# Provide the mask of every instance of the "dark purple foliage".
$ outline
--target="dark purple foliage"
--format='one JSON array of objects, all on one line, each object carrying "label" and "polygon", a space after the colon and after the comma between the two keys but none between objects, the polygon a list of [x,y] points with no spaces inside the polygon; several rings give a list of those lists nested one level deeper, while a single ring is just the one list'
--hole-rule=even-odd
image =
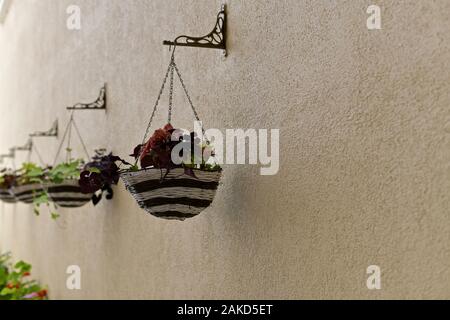
[{"label": "dark purple foliage", "polygon": [[101,200],[103,191],[107,193],[106,199],[112,199],[113,193],[111,186],[117,184],[120,176],[119,173],[120,167],[115,163],[130,165],[129,163],[116,156],[111,154],[104,156],[95,156],[92,161],[86,164],[84,170],[80,175],[79,183],[82,193],[88,194],[91,193],[96,193],[97,191],[101,191],[99,195],[94,195],[93,200],[94,204],[96,204]]}]

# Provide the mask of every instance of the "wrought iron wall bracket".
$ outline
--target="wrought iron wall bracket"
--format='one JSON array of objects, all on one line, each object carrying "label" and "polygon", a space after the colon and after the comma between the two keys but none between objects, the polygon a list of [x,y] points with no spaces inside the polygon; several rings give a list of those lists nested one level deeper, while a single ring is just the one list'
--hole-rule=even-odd
[{"label": "wrought iron wall bracket", "polygon": [[26,151],[31,152],[33,147],[33,142],[31,138],[30,138],[25,145],[12,148],[16,151]]},{"label": "wrought iron wall bracket", "polygon": [[58,137],[58,120],[55,120],[55,121],[52,126],[48,131],[38,131],[33,133],[28,136],[33,137]]},{"label": "wrought iron wall bracket", "polygon": [[182,35],[178,37],[173,41],[169,41],[165,40],[162,45],[177,46],[194,47],[205,48],[218,49],[223,50],[224,57],[227,55],[226,40],[227,17],[226,16],[226,5],[224,4],[221,9],[217,16],[216,24],[214,28],[208,35],[201,37],[194,37]]},{"label": "wrought iron wall bracket", "polygon": [[78,103],[73,106],[69,107],[67,107],[67,110],[106,110],[106,83],[100,90],[99,96],[96,101],[87,104],[83,103]]}]

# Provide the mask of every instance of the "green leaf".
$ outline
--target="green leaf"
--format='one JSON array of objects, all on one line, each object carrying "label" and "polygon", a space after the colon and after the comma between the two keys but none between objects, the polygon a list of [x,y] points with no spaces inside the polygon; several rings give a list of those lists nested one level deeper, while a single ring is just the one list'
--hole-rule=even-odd
[{"label": "green leaf", "polygon": [[28,184],[33,182],[40,183],[38,182],[43,182],[45,174],[45,170],[41,167],[33,163],[24,163],[21,168],[21,169],[18,170],[18,177],[17,181],[19,185]]},{"label": "green leaf", "polygon": [[24,272],[29,272],[31,269],[31,265],[23,261],[18,261],[14,267],[16,269],[18,269],[20,277],[21,277]]},{"label": "green leaf", "polygon": [[55,212],[53,212],[52,214],[51,212],[51,218],[54,220],[56,220],[61,216]]},{"label": "green leaf", "polygon": [[[9,262],[10,258],[10,254],[0,254],[0,300],[24,300],[26,295],[38,292],[46,288],[40,286],[36,280],[29,279],[29,277],[24,277],[24,272],[31,272],[31,265],[24,261],[19,261],[12,266]],[[39,300],[43,297],[36,297],[31,300]]]},{"label": "green leaf", "polygon": [[10,294],[12,294],[17,290],[14,288],[11,289],[6,287],[4,288],[0,291],[0,295],[4,296]]},{"label": "green leaf", "polygon": [[47,192],[44,192],[39,195],[33,198],[33,202],[36,208],[43,204],[49,204],[49,197]]},{"label": "green leaf", "polygon": [[100,169],[99,169],[95,167],[92,167],[87,170],[91,173],[99,173],[99,174],[101,173]]},{"label": "green leaf", "polygon": [[62,163],[58,165],[52,169],[48,173],[50,181],[51,181],[55,183],[61,183],[65,180],[72,179],[79,179],[79,177],[81,172],[82,160],[75,160],[67,163]]}]

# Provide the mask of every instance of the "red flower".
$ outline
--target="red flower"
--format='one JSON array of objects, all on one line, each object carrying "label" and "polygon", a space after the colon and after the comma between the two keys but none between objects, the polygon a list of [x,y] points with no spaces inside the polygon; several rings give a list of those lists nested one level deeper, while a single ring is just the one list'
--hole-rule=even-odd
[{"label": "red flower", "polygon": [[156,130],[150,139],[143,146],[139,146],[135,149],[134,154],[137,158],[138,153],[140,155],[141,167],[146,168],[144,167],[154,166],[159,168],[164,167],[168,167],[170,164],[171,148],[171,136],[174,129],[171,124],[167,124],[161,129]]},{"label": "red flower", "polygon": [[148,149],[152,149],[163,148],[170,140],[171,136],[170,132],[165,130],[166,129],[159,129],[155,131],[153,135],[150,139],[147,144],[144,148],[145,151],[148,147]]},{"label": "red flower", "polygon": [[164,130],[170,132],[171,134],[174,130],[173,126],[169,123],[165,125],[163,129]]},{"label": "red flower", "polygon": [[40,298],[45,298],[47,295],[47,290],[44,289],[42,290],[37,293]]},{"label": "red flower", "polygon": [[30,276],[31,275],[30,272],[27,272],[23,273],[22,277]]},{"label": "red flower", "polygon": [[11,283],[8,283],[6,287],[9,289],[12,289],[16,286]]}]

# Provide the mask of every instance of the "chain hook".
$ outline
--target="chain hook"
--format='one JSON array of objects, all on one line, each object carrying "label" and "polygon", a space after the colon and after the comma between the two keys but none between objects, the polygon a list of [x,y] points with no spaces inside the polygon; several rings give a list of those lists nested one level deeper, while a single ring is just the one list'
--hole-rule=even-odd
[{"label": "chain hook", "polygon": [[171,61],[174,62],[175,58],[175,53],[177,45],[177,39],[175,39],[175,41],[173,43],[173,50],[172,47],[172,43],[169,47],[169,51],[172,51]]}]

